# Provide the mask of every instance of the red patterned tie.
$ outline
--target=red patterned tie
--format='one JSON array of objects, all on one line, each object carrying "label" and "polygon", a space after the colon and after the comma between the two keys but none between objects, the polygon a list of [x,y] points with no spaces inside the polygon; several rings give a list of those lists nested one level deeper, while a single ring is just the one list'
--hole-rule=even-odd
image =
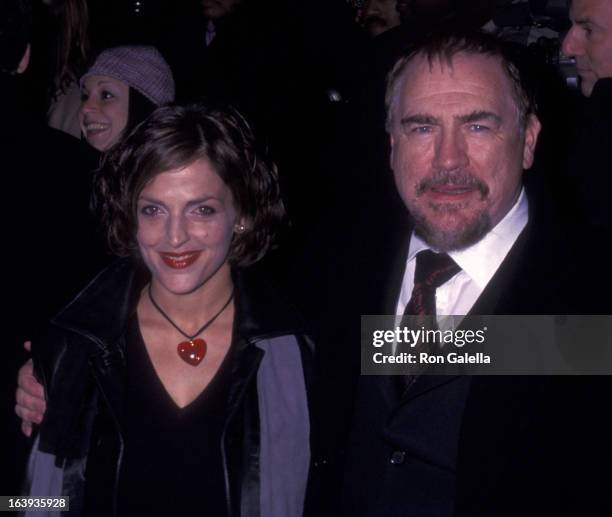
[{"label": "red patterned tie", "polygon": [[[411,298],[404,310],[404,316],[418,316],[417,321],[412,320],[413,326],[422,327],[428,330],[437,330],[435,290],[446,282],[461,270],[461,269],[447,253],[436,253],[430,250],[423,250],[417,254],[413,289]],[[400,397],[404,395],[419,375],[415,373],[411,375],[395,376],[392,380]],[[411,350],[413,353],[430,352],[435,344],[431,343],[418,342]],[[403,317],[401,326],[406,326],[407,322]],[[397,351],[402,351],[400,346]]]},{"label": "red patterned tie", "polygon": [[429,315],[436,316],[436,304],[435,297],[436,289],[446,282],[461,270],[461,269],[447,253],[436,253],[430,250],[423,250],[417,254],[414,282],[411,298],[404,310],[404,315],[420,316]]}]

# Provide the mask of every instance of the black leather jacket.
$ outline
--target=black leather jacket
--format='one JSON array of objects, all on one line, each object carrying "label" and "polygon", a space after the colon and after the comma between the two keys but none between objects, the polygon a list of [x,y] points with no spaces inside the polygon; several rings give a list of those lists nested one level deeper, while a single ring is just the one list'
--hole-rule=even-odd
[{"label": "black leather jacket", "polygon": [[[134,313],[139,294],[147,279],[132,259],[121,259],[102,272],[52,321],[44,335],[33,341],[32,350],[36,371],[47,392],[48,407],[31,455],[28,476],[29,494],[42,496],[65,495],[70,497],[70,515],[90,514],[92,506],[97,514],[111,516],[117,513],[117,492],[125,435],[123,422],[125,379],[127,373],[124,334],[129,317]],[[263,281],[255,275],[242,271],[235,273],[236,297],[236,320],[234,332],[237,359],[230,388],[228,415],[222,433],[222,452],[228,516],[278,516],[301,515],[310,458],[310,413],[306,396],[313,346],[301,322]],[[84,490],[86,481],[88,485],[86,513],[84,509]]]}]

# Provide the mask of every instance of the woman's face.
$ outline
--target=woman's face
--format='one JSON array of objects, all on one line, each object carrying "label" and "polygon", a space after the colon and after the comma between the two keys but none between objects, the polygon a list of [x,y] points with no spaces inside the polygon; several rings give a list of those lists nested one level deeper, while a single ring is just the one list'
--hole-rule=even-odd
[{"label": "woman's face", "polygon": [[129,86],[124,82],[105,76],[94,75],[86,78],[81,91],[81,103],[79,111],[79,121],[82,134],[90,145],[101,152],[107,150],[118,141],[128,122],[129,106]]},{"label": "woman's face", "polygon": [[218,175],[208,159],[199,159],[183,169],[175,169],[157,175],[141,192],[137,202],[137,240],[141,256],[152,274],[152,281],[156,289],[162,289],[173,294],[189,294],[216,278],[228,278],[229,266],[227,260],[235,227],[240,221],[231,191]]}]

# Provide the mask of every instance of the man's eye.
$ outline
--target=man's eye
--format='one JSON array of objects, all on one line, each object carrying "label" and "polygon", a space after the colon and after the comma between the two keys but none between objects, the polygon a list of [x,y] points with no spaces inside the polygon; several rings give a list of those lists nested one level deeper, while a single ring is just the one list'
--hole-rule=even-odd
[{"label": "man's eye", "polygon": [[490,128],[481,124],[470,124],[469,127],[470,131],[477,133],[487,132]]},{"label": "man's eye", "polygon": [[411,132],[418,134],[428,134],[432,132],[433,130],[432,126],[416,126],[412,128]]},{"label": "man's eye", "polygon": [[155,206],[151,205],[146,205],[148,206],[143,206],[140,211],[141,214],[145,216],[154,216],[159,214],[160,212],[159,208]]},{"label": "man's eye", "polygon": [[114,98],[115,97],[111,92],[107,91],[102,91],[101,94],[101,98],[104,100],[109,100]]}]

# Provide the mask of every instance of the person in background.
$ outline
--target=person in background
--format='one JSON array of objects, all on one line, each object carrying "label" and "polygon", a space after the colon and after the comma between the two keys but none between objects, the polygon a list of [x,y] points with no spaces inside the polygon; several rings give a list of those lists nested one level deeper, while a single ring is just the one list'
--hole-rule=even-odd
[{"label": "person in background", "polygon": [[247,117],[255,132],[263,138],[274,140],[282,125],[291,99],[289,93],[294,85],[292,75],[295,64],[295,27],[288,23],[293,15],[284,5],[285,1],[262,2],[251,0],[194,0],[183,3],[177,8],[169,29],[157,46],[171,67],[177,86],[177,102],[211,101],[231,104]]},{"label": "person in background", "polygon": [[207,21],[207,36],[206,40],[207,44],[210,44],[214,38],[217,27],[222,19],[232,14],[238,7],[241,4],[242,0],[201,0],[202,12]]},{"label": "person in background", "polygon": [[158,35],[167,33],[163,24],[170,18],[176,7],[163,0],[61,0],[46,9],[48,19],[47,26],[49,54],[54,54],[55,68],[46,73],[51,73],[50,95],[47,119],[50,126],[59,129],[79,138],[80,130],[77,115],[80,103],[80,90],[79,79],[91,63],[90,59],[98,54],[102,50],[125,45],[156,45]]},{"label": "person in background", "polygon": [[575,58],[577,70],[580,77],[580,89],[585,98],[581,107],[567,158],[567,172],[578,196],[578,211],[588,224],[605,234],[604,240],[612,237],[612,212],[608,197],[609,193],[612,189],[612,154],[609,149],[612,142],[612,2],[608,0],[572,0],[570,11],[572,25],[563,42],[562,50],[565,55]]},{"label": "person in background", "polygon": [[80,129],[85,140],[98,151],[105,151],[114,145],[156,108],[174,101],[175,91],[174,80],[170,68],[156,48],[149,46],[124,46],[112,48],[102,51],[80,79],[81,103],[78,114]]},{"label": "person in background", "polygon": [[[0,129],[0,165],[3,175],[4,208],[8,218],[4,230],[7,251],[10,255],[10,272],[4,278],[3,291],[10,301],[4,317],[6,347],[0,366],[0,412],[6,439],[2,441],[0,455],[11,469],[2,469],[2,485],[8,493],[18,493],[22,479],[21,470],[27,446],[18,435],[19,430],[11,415],[14,405],[14,388],[10,386],[16,365],[24,361],[22,343],[33,336],[52,314],[71,299],[80,287],[102,264],[95,252],[95,229],[89,217],[89,202],[90,176],[86,173],[95,166],[95,157],[87,144],[47,126],[39,115],[27,77],[31,59],[40,49],[33,45],[32,6],[30,0],[3,0],[0,5],[0,111],[3,120]],[[73,238],[79,234],[78,244]]]},{"label": "person in background", "polygon": [[582,93],[587,97],[592,97],[598,82],[602,81],[600,88],[609,87],[609,81],[612,77],[612,4],[607,0],[572,0],[570,11],[572,26],[564,38],[562,50],[565,55],[575,58],[578,72],[581,80],[580,85]]},{"label": "person in background", "polygon": [[370,37],[375,37],[400,24],[400,16],[396,6],[396,0],[367,0],[364,3],[362,13],[359,20],[360,24]]},{"label": "person in background", "polygon": [[[280,49],[273,53],[266,39],[274,36],[276,30],[283,29],[282,25],[275,27],[272,20],[262,15],[268,7],[254,4],[251,0],[199,0],[184,3],[177,11],[167,38],[160,43],[160,48],[172,68],[177,84],[177,101],[182,102],[196,101],[202,98],[231,103],[247,115],[261,115],[257,110],[257,101],[261,102],[259,84],[271,72],[267,61],[276,57]],[[261,54],[269,50],[267,58]]]},{"label": "person in background", "polygon": [[65,0],[61,6],[62,10],[60,16],[57,46],[56,68],[53,83],[53,92],[48,113],[48,122],[49,126],[63,131],[77,138],[80,138],[80,129],[77,115],[80,103],[80,91],[78,79],[85,70],[90,50],[89,31],[89,12],[87,0]]},{"label": "person in background", "polygon": [[[11,0],[2,4],[2,24],[0,28],[0,85],[3,93],[0,103],[3,122],[0,132],[0,155],[5,178],[9,207],[19,214],[19,221],[7,228],[7,236],[13,249],[25,250],[14,264],[14,276],[10,279],[12,304],[15,314],[11,319],[11,338],[24,339],[31,337],[37,326],[62,305],[73,295],[73,278],[80,284],[91,274],[92,263],[97,263],[91,250],[94,232],[88,221],[89,188],[90,176],[86,173],[95,166],[95,157],[88,146],[60,131],[47,127],[34,111],[29,89],[25,85],[25,77],[33,50],[30,44],[31,34],[30,2],[26,0]],[[54,254],[45,252],[44,260],[33,250],[48,250],[55,246],[67,249],[73,245],[71,235],[82,232],[79,260],[69,265]],[[53,212],[53,224],[41,216],[41,210]],[[37,244],[33,243],[34,235],[38,235]],[[44,220],[46,230],[40,231]]]}]

